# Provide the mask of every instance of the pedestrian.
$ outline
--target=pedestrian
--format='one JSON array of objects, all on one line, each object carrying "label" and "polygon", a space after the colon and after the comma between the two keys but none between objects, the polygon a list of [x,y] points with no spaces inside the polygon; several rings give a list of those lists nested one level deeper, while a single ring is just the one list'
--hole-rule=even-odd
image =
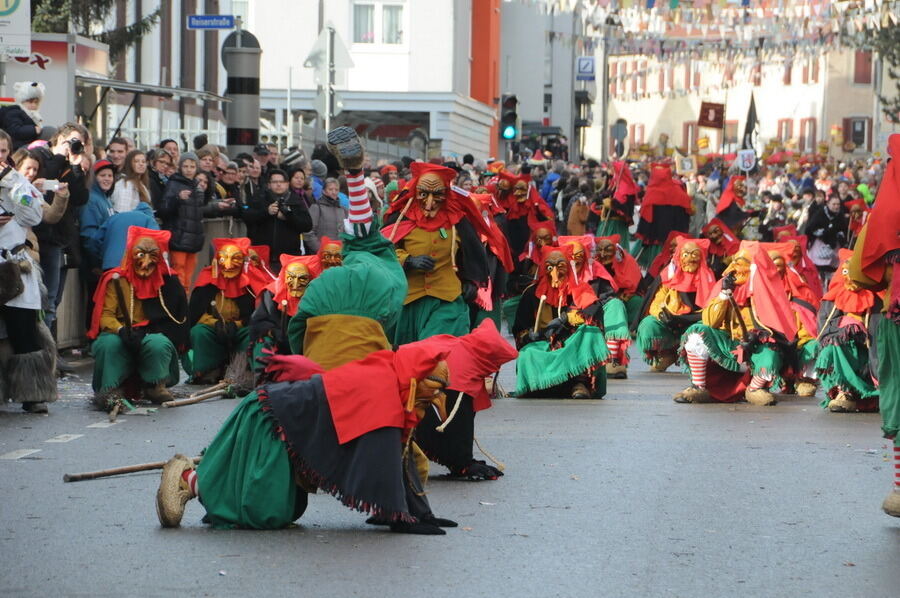
[{"label": "pedestrian", "polygon": [[329,178],[324,181],[322,194],[318,199],[309,209],[309,214],[311,218],[311,230],[305,237],[307,253],[314,253],[318,251],[321,237],[339,238],[343,228],[343,221],[349,216],[349,211],[340,204],[338,179]]},{"label": "pedestrian", "polygon": [[155,152],[150,162],[151,166],[148,174],[151,203],[155,211],[158,210],[160,205],[168,178],[174,171],[174,166],[175,162],[171,153],[167,150],[159,148]]},{"label": "pedestrian", "polygon": [[39,82],[24,81],[13,84],[15,104],[0,109],[0,128],[8,133],[12,140],[11,152],[34,141],[39,139],[43,129],[43,120],[39,112],[39,108],[45,93],[45,86]]},{"label": "pedestrian", "polygon": [[113,191],[112,199],[113,203],[113,208],[116,213],[126,212],[135,209],[140,202],[151,204],[150,185],[146,154],[140,150],[134,150],[128,153],[123,163],[123,168]]},{"label": "pedestrian", "polygon": [[108,144],[106,148],[106,159],[110,161],[116,168],[118,172],[122,172],[124,167],[125,159],[128,152],[128,143],[123,137],[114,137]]},{"label": "pedestrian", "polygon": [[328,173],[327,166],[320,160],[313,160],[311,164],[311,184],[314,199],[318,201],[322,194],[324,189],[324,181]]},{"label": "pedestrian", "polygon": [[827,288],[830,279],[838,264],[837,250],[845,245],[847,241],[847,233],[849,225],[849,217],[837,195],[832,195],[826,203],[824,209],[818,211],[811,216],[807,228],[807,233],[812,240],[812,244],[809,251],[810,257],[816,265],[825,288]]},{"label": "pedestrian", "polygon": [[[288,175],[282,170],[274,169],[269,172],[268,191],[253,198],[243,213],[243,218],[252,225],[253,236],[251,238],[253,245],[267,245],[270,249],[270,269],[276,273],[280,271],[280,254],[298,255],[302,252],[301,243],[301,235],[310,231],[313,226],[311,215],[301,199],[290,191]],[[315,253],[306,247],[306,253]]]},{"label": "pedestrian", "polygon": [[315,201],[311,185],[302,166],[303,165],[296,165],[288,171],[291,192],[299,198],[308,209]]},{"label": "pedestrian", "polygon": [[100,160],[93,166],[94,178],[89,195],[89,201],[79,210],[80,234],[82,249],[82,262],[80,268],[81,277],[87,291],[88,307],[86,316],[89,324],[92,311],[92,302],[93,294],[102,273],[102,243],[101,228],[114,213],[113,204],[111,198],[115,183],[115,167],[107,160]]},{"label": "pedestrian", "polygon": [[205,235],[202,220],[202,214],[204,205],[203,192],[199,190],[195,180],[198,167],[198,156],[192,152],[185,152],[180,156],[178,172],[169,177],[158,214],[163,221],[163,228],[173,231],[170,243],[172,269],[176,272],[184,288],[189,290],[196,266],[197,253],[203,249],[205,242]]}]

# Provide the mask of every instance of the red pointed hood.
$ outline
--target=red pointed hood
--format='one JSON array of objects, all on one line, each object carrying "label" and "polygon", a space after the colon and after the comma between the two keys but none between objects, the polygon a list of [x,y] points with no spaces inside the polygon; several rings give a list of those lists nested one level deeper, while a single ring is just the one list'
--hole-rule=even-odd
[{"label": "red pointed hood", "polygon": [[589,235],[566,235],[558,237],[559,246],[570,246],[572,256],[569,263],[574,264],[574,243],[580,243],[584,250],[584,261],[581,272],[575,272],[576,284],[590,281],[592,277],[592,271],[595,240],[593,236]]},{"label": "red pointed hood", "polygon": [[656,206],[677,206],[687,210],[691,210],[692,200],[681,185],[673,179],[671,168],[668,164],[654,164],[651,169],[650,178],[641,204],[640,217],[647,222],[653,222],[654,214],[652,209]]},{"label": "red pointed hood", "polygon": [[520,261],[528,259],[537,264],[541,262],[540,248],[537,245],[537,231],[543,228],[550,231],[553,239],[550,246],[558,246],[558,235],[554,220],[542,221],[529,222],[529,226],[531,230],[529,241],[525,248],[525,250],[519,257]]},{"label": "red pointed hood", "polygon": [[[251,242],[247,237],[240,238],[217,238],[212,240],[214,253],[211,265],[201,269],[193,288],[197,288],[211,284],[215,286],[228,298],[236,298],[245,294],[250,282],[247,272],[249,268],[249,261],[248,256]],[[243,252],[245,257],[243,271],[237,276],[233,278],[225,278],[218,269],[218,251],[229,245],[235,245]]]},{"label": "red pointed hood", "polygon": [[[149,229],[131,225],[127,231],[126,246],[120,267],[121,275],[128,280],[134,289],[136,297],[140,299],[149,299],[157,296],[158,292],[164,281],[163,276],[172,273],[168,264],[169,254],[169,241],[171,237],[171,231]],[[147,278],[142,278],[136,275],[133,264],[133,248],[140,238],[149,238],[155,241],[160,250],[160,261],[151,276]]]},{"label": "red pointed hood", "polygon": [[478,194],[470,193],[469,196],[479,214],[487,232],[481,234],[481,240],[496,257],[507,272],[512,272],[515,266],[507,238],[494,220],[493,215],[504,212],[491,194]]},{"label": "red pointed hood", "polygon": [[[580,283],[576,282],[574,271],[572,251],[571,245],[562,245],[558,247],[544,246],[541,250],[541,259],[539,263],[538,283],[535,287],[535,296],[539,298],[545,295],[547,304],[556,307],[573,304],[580,309],[584,309],[596,301],[596,297],[587,281]],[[543,263],[554,250],[560,252],[564,255],[569,266],[567,276],[557,288],[553,288]]]},{"label": "red pointed hood", "polygon": [[706,237],[710,228],[717,225],[723,233],[719,244],[710,242],[709,254],[719,256],[727,256],[731,255],[737,251],[740,245],[740,241],[730,228],[718,218],[713,218],[708,224],[704,226],[701,232]]},{"label": "red pointed hood", "polygon": [[746,177],[738,175],[731,177],[726,188],[721,195],[716,208],[716,214],[722,214],[731,204],[735,203],[741,208],[745,205],[745,200],[737,195],[734,190],[735,183],[739,181],[745,181]]},{"label": "red pointed hood", "polygon": [[[880,282],[884,276],[884,270],[882,266],[882,258],[889,252],[900,249],[900,176],[900,134],[893,134],[889,136],[887,152],[891,157],[886,166],[884,175],[880,184],[874,205],[868,219],[868,224],[861,256],[861,267],[864,274],[873,281]],[[900,282],[894,280],[893,284],[897,286]]]},{"label": "red pointed hood", "polygon": [[[670,288],[682,292],[695,293],[695,304],[700,305],[705,304],[715,283],[715,277],[708,265],[707,260],[710,244],[709,239],[699,239],[680,237],[675,251],[670,261],[660,273],[661,283]],[[679,257],[684,246],[688,242],[696,243],[701,252],[701,259],[698,271],[691,273],[686,272],[682,269]]]},{"label": "red pointed hood", "polygon": [[295,315],[302,298],[298,298],[290,296],[286,283],[286,271],[288,266],[294,263],[299,263],[305,265],[310,273],[310,282],[317,277],[321,272],[321,266],[318,256],[313,255],[307,256],[294,256],[286,254],[280,254],[279,259],[282,267],[278,277],[265,288],[272,292],[274,300],[279,309],[286,312],[289,316]]},{"label": "red pointed hood", "polygon": [[689,237],[690,235],[685,232],[672,230],[668,235],[662,246],[661,251],[653,261],[647,271],[652,278],[656,278],[671,259],[673,254],[672,245],[678,237]]},{"label": "red pointed hood", "polygon": [[628,165],[623,161],[615,161],[613,165],[612,182],[611,187],[613,190],[613,198],[620,203],[625,203],[630,196],[636,197],[640,189],[633,179],[631,171]]},{"label": "red pointed hood", "polygon": [[610,240],[616,247],[616,252],[613,261],[612,273],[595,259],[595,273],[603,277],[596,266],[598,265],[603,268],[603,272],[606,272],[615,279],[615,283],[614,288],[618,291],[622,291],[631,294],[635,293],[642,278],[640,267],[634,257],[630,255],[620,243],[621,239],[619,234],[595,238],[595,248],[601,240]]},{"label": "red pointed hood", "polygon": [[[255,294],[258,295],[270,284],[276,279],[275,275],[269,268],[270,250],[269,246],[263,245],[250,246],[249,251],[247,273],[249,281],[249,285]],[[257,258],[254,260],[254,253]]]},{"label": "red pointed hood", "polygon": [[835,302],[836,308],[847,314],[863,314],[873,307],[875,300],[875,292],[858,287],[855,291],[848,289],[847,285],[850,281],[848,264],[854,252],[850,249],[842,248],[837,252],[840,264],[836,273],[832,276],[827,293],[823,296],[823,300]]}]

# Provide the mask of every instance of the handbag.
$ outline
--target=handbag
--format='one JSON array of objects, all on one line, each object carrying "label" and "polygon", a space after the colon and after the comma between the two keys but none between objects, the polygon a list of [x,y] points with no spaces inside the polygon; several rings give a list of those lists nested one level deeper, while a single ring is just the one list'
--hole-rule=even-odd
[{"label": "handbag", "polygon": [[22,276],[22,270],[18,260],[8,250],[1,250],[0,255],[4,259],[0,264],[0,305],[3,305],[17,297],[23,293],[25,289],[24,282]]},{"label": "handbag", "polygon": [[809,251],[810,258],[816,266],[825,267],[836,268],[837,264],[836,250],[820,239],[815,239]]}]

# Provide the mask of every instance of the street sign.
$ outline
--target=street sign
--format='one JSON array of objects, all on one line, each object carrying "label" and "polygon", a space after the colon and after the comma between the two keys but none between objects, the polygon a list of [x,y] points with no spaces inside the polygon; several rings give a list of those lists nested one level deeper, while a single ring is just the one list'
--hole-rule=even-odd
[{"label": "street sign", "polygon": [[328,60],[329,30],[333,30],[333,55],[332,59],[334,66],[336,79],[334,84],[342,85],[346,70],[354,66],[349,52],[336,30],[329,26],[323,28],[303,63],[304,68],[314,68],[314,79],[317,85],[325,85],[328,81],[328,71],[329,67]]},{"label": "street sign", "polygon": [[234,29],[235,25],[235,15],[188,15],[186,29],[198,30]]},{"label": "street sign", "polygon": [[756,154],[754,149],[747,149],[745,150],[739,150],[737,158],[739,168],[744,171],[749,171],[753,169],[756,164]]},{"label": "street sign", "polygon": [[595,57],[591,56],[584,56],[582,57],[577,57],[576,62],[576,80],[583,81],[595,81]]},{"label": "street sign", "polygon": [[0,56],[15,57],[26,57],[31,55],[31,11],[30,0],[0,0]]},{"label": "street sign", "polygon": [[722,130],[725,126],[725,105],[719,103],[701,102],[700,113],[697,126]]},{"label": "street sign", "polygon": [[[314,107],[317,113],[324,116],[327,108],[327,95],[324,89],[316,95],[314,102]],[[331,116],[333,117],[337,116],[341,113],[344,106],[343,96],[339,93],[341,92],[333,91],[333,110]]]}]

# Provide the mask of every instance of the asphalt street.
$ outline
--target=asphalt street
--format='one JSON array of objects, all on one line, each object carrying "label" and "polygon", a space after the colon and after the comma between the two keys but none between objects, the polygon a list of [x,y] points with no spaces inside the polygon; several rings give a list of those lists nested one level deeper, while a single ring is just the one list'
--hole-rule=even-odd
[{"label": "asphalt street", "polygon": [[[153,507],[159,472],[63,484],[63,474],[168,459],[175,451],[197,456],[237,402],[220,400],[143,415],[120,416],[114,425],[88,405],[90,366],[60,382],[61,396],[48,417],[25,414],[16,403],[0,407],[0,596],[522,596],[785,596],[896,597],[900,591],[900,520],[885,516],[879,507],[891,484],[887,445],[880,437],[878,414],[831,415],[818,407],[819,399],[784,398],[776,407],[674,404],[670,396],[687,383],[680,373],[651,373],[635,361],[629,381],[611,381],[606,401],[502,399],[476,419],[476,433],[484,448],[506,463],[506,476],[497,481],[474,483],[442,479],[443,468],[434,464],[428,488],[434,513],[461,523],[444,537],[400,536],[364,524],[365,518],[327,495],[316,495],[295,528],[273,532],[212,530],[201,524],[202,506],[191,500],[181,529],[161,530]],[[515,387],[511,368],[501,377],[507,389]]]}]

